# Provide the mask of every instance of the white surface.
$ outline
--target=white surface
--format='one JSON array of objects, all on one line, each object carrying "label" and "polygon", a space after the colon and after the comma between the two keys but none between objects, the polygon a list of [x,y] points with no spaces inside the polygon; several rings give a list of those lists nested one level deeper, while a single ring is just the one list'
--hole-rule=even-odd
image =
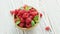
[{"label": "white surface", "polygon": [[[37,0],[35,1],[35,0],[32,2],[36,4],[31,6],[33,6],[39,7],[40,6],[40,11],[46,11],[48,14],[51,20],[51,24],[52,24],[53,28],[52,32],[48,32],[43,29],[47,26],[47,25],[50,26],[49,22],[45,20],[44,15],[43,18],[41,20],[40,24],[36,28],[30,31],[27,32],[28,34],[54,34],[55,31],[55,34],[60,34],[60,6],[57,4],[56,0],[40,0],[40,5],[38,5],[39,4],[39,1]],[[21,30],[16,30],[16,29],[13,23],[13,19],[12,19],[12,16],[10,15],[10,10],[20,7],[22,5],[22,0],[0,0],[0,34],[23,34],[23,32]],[[46,24],[48,24],[45,26],[44,21],[45,21]],[[57,0],[60,1],[60,0]],[[26,3],[26,2],[23,2]],[[59,2],[58,3],[60,4]],[[54,29],[54,32],[53,32]],[[39,9],[38,9],[39,10]],[[43,19],[44,19],[44,20]]]}]

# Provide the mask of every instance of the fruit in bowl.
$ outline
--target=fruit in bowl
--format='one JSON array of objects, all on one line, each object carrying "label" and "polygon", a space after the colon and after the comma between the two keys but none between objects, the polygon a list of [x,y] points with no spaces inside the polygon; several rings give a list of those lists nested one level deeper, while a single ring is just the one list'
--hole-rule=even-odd
[{"label": "fruit in bowl", "polygon": [[17,24],[15,25],[19,27],[17,28],[26,29],[31,29],[38,24],[36,23],[39,23],[39,17],[40,19],[39,15],[40,15],[38,11],[34,8],[30,6],[26,5],[22,7],[13,11],[11,11],[12,16],[13,14],[15,24]]}]

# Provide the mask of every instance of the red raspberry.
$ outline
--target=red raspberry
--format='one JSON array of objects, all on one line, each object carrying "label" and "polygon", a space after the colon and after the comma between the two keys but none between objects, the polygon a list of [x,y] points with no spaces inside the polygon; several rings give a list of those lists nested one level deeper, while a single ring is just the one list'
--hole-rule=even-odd
[{"label": "red raspberry", "polygon": [[28,17],[32,19],[33,19],[33,18],[32,14],[31,16]]},{"label": "red raspberry", "polygon": [[19,19],[23,17],[21,16],[17,16],[20,18]]},{"label": "red raspberry", "polygon": [[22,18],[20,18],[20,21],[23,23],[26,21]]},{"label": "red raspberry", "polygon": [[24,23],[20,23],[19,26],[22,27],[24,26]]},{"label": "red raspberry", "polygon": [[25,18],[27,18],[29,16],[28,13],[24,13],[22,17]]},{"label": "red raspberry", "polygon": [[15,14],[14,13],[14,11],[10,11],[11,15]]},{"label": "red raspberry", "polygon": [[28,12],[29,13],[31,13],[30,9]]},{"label": "red raspberry", "polygon": [[50,29],[50,27],[48,26],[44,29],[47,31],[51,30]]},{"label": "red raspberry", "polygon": [[40,17],[42,17],[42,13],[40,13]]},{"label": "red raspberry", "polygon": [[34,12],[35,15],[39,14],[37,13],[39,12]]},{"label": "red raspberry", "polygon": [[18,17],[23,15],[18,13],[17,15]]},{"label": "red raspberry", "polygon": [[18,14],[19,15],[21,15],[25,13],[27,11],[23,10],[20,10]]},{"label": "red raspberry", "polygon": [[27,24],[31,23],[32,19],[31,18],[27,18],[26,20],[26,24]]},{"label": "red raspberry", "polygon": [[35,15],[36,17],[36,13],[34,12],[29,13],[34,17]]},{"label": "red raspberry", "polygon": [[31,27],[31,24],[26,24],[26,27],[29,28]]},{"label": "red raspberry", "polygon": [[37,10],[32,7],[30,10],[32,12],[36,11]]},{"label": "red raspberry", "polygon": [[15,10],[14,14],[17,15],[18,14],[18,10]]}]

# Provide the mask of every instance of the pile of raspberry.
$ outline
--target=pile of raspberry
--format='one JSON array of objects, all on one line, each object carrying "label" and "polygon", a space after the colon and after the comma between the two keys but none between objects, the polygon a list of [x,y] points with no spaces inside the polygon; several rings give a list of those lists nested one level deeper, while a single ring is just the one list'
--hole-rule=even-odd
[{"label": "pile of raspberry", "polygon": [[38,24],[39,15],[38,11],[34,8],[30,6],[26,5],[18,9],[14,10],[11,11],[11,14],[14,15],[14,20],[16,25],[22,28],[28,28],[33,27],[37,22]]}]

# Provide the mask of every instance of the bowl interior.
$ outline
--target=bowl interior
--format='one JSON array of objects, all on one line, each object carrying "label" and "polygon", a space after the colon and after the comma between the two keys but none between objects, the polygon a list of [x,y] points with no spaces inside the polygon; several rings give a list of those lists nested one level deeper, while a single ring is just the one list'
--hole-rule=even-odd
[{"label": "bowl interior", "polygon": [[[19,26],[15,24],[17,28],[21,29],[22,30],[30,30],[34,28],[38,25],[39,21],[40,21],[40,16],[39,16],[38,21],[38,23],[37,23],[32,27],[28,28],[24,28],[20,27]],[[40,15],[41,14],[37,14],[39,15]]]}]

